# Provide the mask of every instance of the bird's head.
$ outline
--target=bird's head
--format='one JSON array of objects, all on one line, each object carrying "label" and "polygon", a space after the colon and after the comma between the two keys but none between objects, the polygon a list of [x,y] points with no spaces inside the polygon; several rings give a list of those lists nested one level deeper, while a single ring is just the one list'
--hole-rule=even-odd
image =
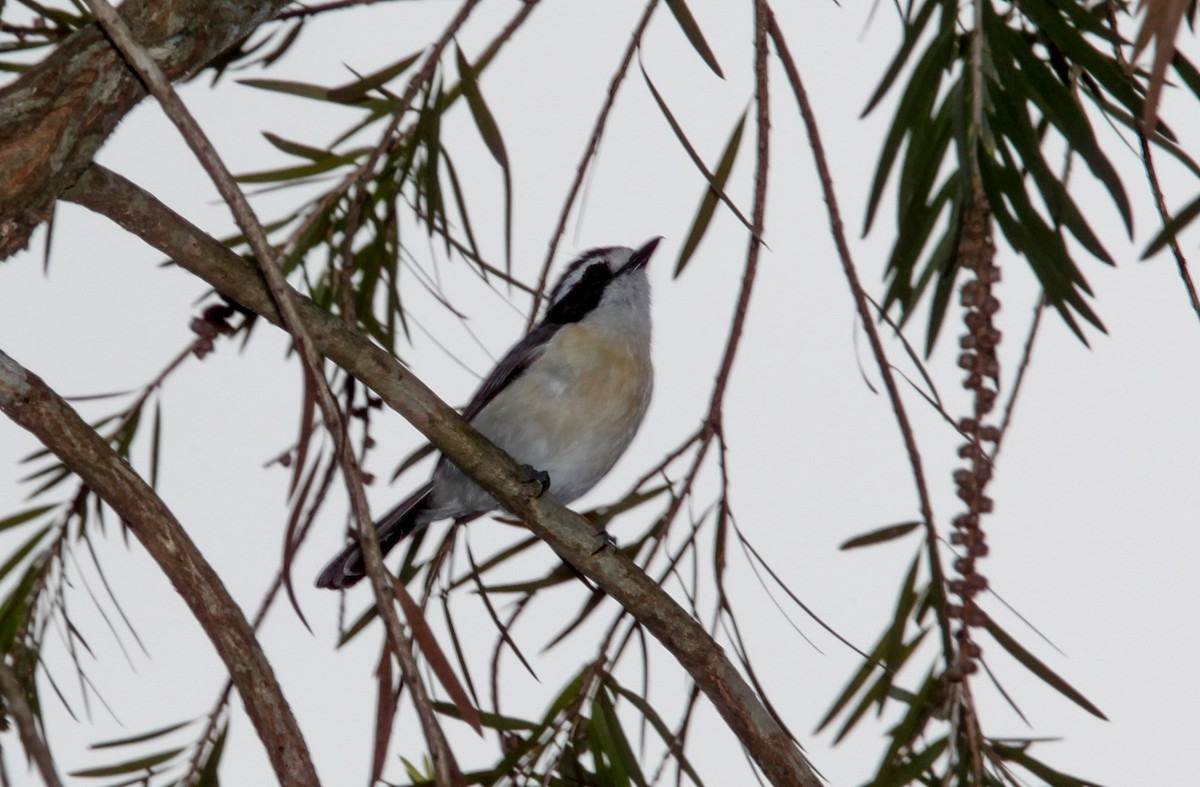
[{"label": "bird's head", "polygon": [[649,319],[649,284],[645,268],[661,238],[655,238],[636,249],[625,247],[602,247],[585,252],[571,263],[551,292],[545,321],[562,324],[580,321],[590,316],[594,318],[609,316],[616,319]]}]

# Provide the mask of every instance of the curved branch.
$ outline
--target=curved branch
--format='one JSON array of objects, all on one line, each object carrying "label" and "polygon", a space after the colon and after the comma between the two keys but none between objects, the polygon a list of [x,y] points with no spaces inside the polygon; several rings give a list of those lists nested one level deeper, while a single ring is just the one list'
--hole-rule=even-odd
[{"label": "curved branch", "polygon": [[[0,207],[0,261],[25,247],[34,228],[51,215],[54,201],[80,174],[124,116],[146,95],[145,88],[113,48],[97,25],[89,25],[64,40],[46,59],[0,90]],[[288,0],[130,0],[121,5],[121,13],[137,38],[153,51],[160,68],[174,81],[194,73],[274,16]]]},{"label": "curved branch", "polygon": [[[393,593],[367,503],[361,473],[347,436],[343,418],[322,368],[322,360],[315,350],[287,293],[286,281],[266,232],[224,162],[147,51],[141,46],[108,0],[87,0],[88,5],[131,67],[135,69],[194,152],[229,207],[253,251],[254,258],[304,366],[307,382],[312,387],[331,437],[349,495],[366,566],[376,598],[376,605],[416,706],[428,742],[439,786],[466,784],[441,729],[421,679],[411,642],[406,637],[393,605]],[[478,0],[467,0],[458,18],[464,18]]]},{"label": "curved branch", "polygon": [[36,718],[27,700],[24,689],[12,668],[0,658],[0,694],[5,704],[6,715],[14,721],[27,756],[33,761],[47,787],[62,787],[62,782],[56,771],[53,758],[46,743],[40,735]]},{"label": "curved branch", "polygon": [[[621,604],[664,645],[701,688],[772,784],[817,787],[822,784],[790,737],[708,633],[657,584],[619,551],[607,550],[595,554],[596,540],[592,527],[548,494],[536,498],[513,460],[482,437],[395,358],[292,289],[290,295],[318,351],[374,390],[384,401],[424,434],[437,448],[557,552]],[[63,197],[108,217],[168,255],[223,294],[278,325],[281,319],[257,269],[124,178],[93,164]]]},{"label": "curved branch", "polygon": [[785,39],[772,14],[770,18],[770,33],[798,104],[810,141],[828,211],[831,231],[858,314],[866,332],[896,417],[912,470],[926,536],[926,543],[933,591],[936,595],[934,606],[941,634],[943,652],[947,665],[951,662],[955,653],[944,593],[946,582],[940,555],[931,499],[916,438],[879,335],[873,321],[845,234],[831,174],[813,111],[798,70],[790,54]]},{"label": "curved branch", "polygon": [[37,437],[118,514],[162,569],[208,635],[238,688],[246,710],[262,740],[281,785],[305,787],[319,783],[304,740],[271,667],[243,613],[175,517],[150,486],[46,383],[0,350],[0,411]]}]

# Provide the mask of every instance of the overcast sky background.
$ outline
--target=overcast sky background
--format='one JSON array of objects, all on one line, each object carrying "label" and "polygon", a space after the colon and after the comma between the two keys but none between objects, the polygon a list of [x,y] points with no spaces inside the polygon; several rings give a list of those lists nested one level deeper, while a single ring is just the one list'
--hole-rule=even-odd
[{"label": "overcast sky background", "polygon": [[[983,680],[976,681],[986,730],[997,736],[1062,738],[1034,750],[1057,768],[1110,785],[1194,783],[1200,673],[1195,671],[1200,438],[1194,395],[1200,388],[1200,328],[1169,257],[1137,261],[1157,222],[1133,152],[1110,146],[1138,210],[1132,243],[1103,191],[1077,165],[1078,197],[1120,265],[1082,261],[1108,335],[1089,330],[1090,350],[1048,313],[992,488],[997,512],[984,523],[993,550],[980,567],[998,592],[1062,650],[1061,655],[987,598],[1000,623],[1101,708],[1111,721],[1096,720],[1032,677],[993,645],[984,655],[1034,726],[1026,727]],[[765,253],[725,412],[737,523],[800,597],[860,648],[872,645],[887,620],[917,539],[843,554],[836,546],[854,534],[917,517],[916,495],[890,405],[862,380],[878,380],[836,257],[806,139],[781,69],[772,63],[772,188]],[[705,408],[744,264],[745,232],[723,211],[682,279],[669,275],[704,188],[634,67],[623,88],[584,201],[560,248],[556,270],[581,249],[665,237],[654,263],[657,385],[654,403],[632,450],[579,508],[616,500],[650,464],[692,431]],[[161,493],[251,615],[280,557],[288,472],[263,464],[293,443],[298,418],[300,373],[280,332],[261,325],[246,351],[223,344],[206,360],[186,362],[165,389]],[[41,246],[0,266],[0,347],[67,396],[139,388],[191,340],[188,323],[207,287],[101,217],[61,204],[46,276]],[[483,78],[482,89],[504,133],[515,182],[514,261],[521,277],[534,279],[581,151],[642,4],[545,1]],[[106,764],[117,757],[85,746],[207,713],[223,681],[220,662],[145,551],[111,533],[96,540],[109,580],[150,650],[125,663],[81,588],[68,597],[100,662],[89,671],[119,720],[93,704],[91,721],[72,721],[43,683],[50,740],[64,770]],[[877,298],[894,221],[886,199],[876,233],[859,239],[864,205],[891,102],[863,121],[858,116],[897,46],[899,25],[892,7],[814,2],[775,9],[813,98],[863,282]],[[363,784],[369,768],[378,632],[334,652],[339,595],[309,588],[309,579],[343,542],[340,489],[297,560],[299,598],[316,635],[280,605],[261,635],[327,785]],[[739,552],[730,550],[732,599],[769,696],[832,785],[857,784],[874,771],[886,725],[865,724],[838,747],[811,732],[859,661],[803,615],[793,615],[820,652],[795,633],[763,592]],[[651,22],[640,58],[696,147],[711,165],[752,96],[752,4],[692,0],[691,5],[727,75],[721,81],[703,66],[664,6]],[[445,400],[458,405],[523,329],[527,299],[488,290],[459,262],[439,266],[443,288],[485,345],[486,352],[424,292],[405,293],[414,318],[470,368],[468,372],[419,331],[400,354]],[[440,34],[458,2],[390,3],[321,17],[267,76],[336,85],[393,62]],[[259,132],[325,146],[353,120],[354,113],[224,82],[213,92],[205,75],[182,93],[235,173],[289,164]],[[206,177],[153,101],[131,112],[98,158],[218,237],[233,226]],[[512,713],[540,713],[588,655],[583,635],[545,655],[540,648],[585,599],[581,588],[569,605],[538,607],[517,630],[542,682],[507,660],[502,698]],[[461,105],[444,131],[456,165],[477,191],[472,217],[484,247],[501,260],[500,175]],[[943,533],[958,510],[950,478],[958,440],[941,418],[905,387]],[[1001,247],[1004,395],[1008,390],[1038,293],[1025,262]],[[736,743],[704,701],[687,752],[711,785],[752,783]],[[386,412],[374,419],[372,505],[385,508],[420,482],[414,474],[390,488],[382,481],[421,439],[399,416]],[[25,507],[19,458],[38,446],[7,420],[0,425],[0,516]],[[269,783],[268,761],[239,710],[222,773],[230,784]],[[951,413],[966,413],[954,347],[960,315],[952,308],[930,368]],[[486,0],[459,39],[473,57],[520,5],[508,0]],[[494,761],[495,744],[447,723],[465,768]],[[749,211],[753,128],[749,123],[730,193]],[[1177,207],[1196,195],[1197,184],[1160,157],[1168,200]],[[655,688],[682,697],[687,679],[665,656],[654,661]],[[393,754],[419,759],[425,744],[406,713],[393,742]],[[1167,117],[1188,145],[1200,123],[1196,107],[1168,101]],[[480,521],[469,530],[476,556],[512,537],[510,530]],[[262,219],[272,220],[301,197],[287,192],[255,199]],[[56,640],[46,658],[72,699],[79,696]],[[0,737],[18,783],[30,782],[10,731]],[[649,510],[612,528],[617,538],[640,531]],[[479,647],[484,665],[495,635],[482,621]],[[115,403],[81,403],[85,417],[111,412]],[[348,615],[365,607],[368,590],[351,593]],[[407,239],[413,255],[433,254],[415,232]],[[1195,259],[1200,230],[1185,235],[1184,251]],[[1182,39],[1194,62],[1200,53],[1188,32]],[[920,344],[924,323],[918,317],[908,335]],[[892,362],[912,371],[893,341]]]}]

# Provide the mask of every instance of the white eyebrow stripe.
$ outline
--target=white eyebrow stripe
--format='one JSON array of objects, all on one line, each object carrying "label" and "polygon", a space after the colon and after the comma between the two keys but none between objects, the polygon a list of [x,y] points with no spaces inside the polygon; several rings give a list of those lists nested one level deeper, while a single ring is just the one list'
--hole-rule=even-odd
[{"label": "white eyebrow stripe", "polygon": [[552,291],[548,306],[553,306],[580,281],[590,264],[604,259],[615,247],[605,247],[590,250],[571,262]]}]

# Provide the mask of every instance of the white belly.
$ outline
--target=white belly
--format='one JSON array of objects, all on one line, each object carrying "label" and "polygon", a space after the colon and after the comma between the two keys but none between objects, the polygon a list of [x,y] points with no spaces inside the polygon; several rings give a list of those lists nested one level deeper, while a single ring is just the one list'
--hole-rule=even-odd
[{"label": "white belly", "polygon": [[[570,503],[587,492],[606,474],[632,441],[648,406],[653,381],[649,356],[584,325],[574,324],[558,330],[541,358],[476,416],[472,424],[518,462],[549,473],[552,493],[564,503]],[[431,510],[434,519],[480,512],[497,507],[494,500],[462,475],[454,465],[443,462],[435,473]]]}]

